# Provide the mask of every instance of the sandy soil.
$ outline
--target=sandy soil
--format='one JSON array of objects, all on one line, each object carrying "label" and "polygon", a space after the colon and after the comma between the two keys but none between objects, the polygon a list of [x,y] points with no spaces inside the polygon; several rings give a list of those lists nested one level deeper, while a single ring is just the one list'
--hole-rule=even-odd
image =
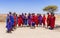
[{"label": "sandy soil", "polygon": [[60,38],[60,27],[59,23],[60,23],[59,21],[56,21],[56,26],[57,26],[54,30],[50,30],[42,27],[37,27],[34,29],[30,29],[30,27],[26,27],[18,28],[11,33],[6,33],[6,26],[5,28],[6,24],[5,22],[0,22],[0,38]]}]

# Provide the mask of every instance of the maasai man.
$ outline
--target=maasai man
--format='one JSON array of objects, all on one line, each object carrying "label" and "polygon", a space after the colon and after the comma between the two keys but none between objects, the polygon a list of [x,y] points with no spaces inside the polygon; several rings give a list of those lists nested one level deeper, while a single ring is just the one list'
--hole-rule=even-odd
[{"label": "maasai man", "polygon": [[18,17],[16,13],[16,24],[18,24]]},{"label": "maasai man", "polygon": [[38,15],[39,14],[35,15],[35,21],[37,28],[38,26],[39,20],[38,19]]},{"label": "maasai man", "polygon": [[51,14],[50,23],[50,28],[51,30],[54,29],[55,25],[54,27],[55,23],[55,18],[54,14]]},{"label": "maasai man", "polygon": [[7,14],[6,23],[7,33],[11,33],[12,23],[11,25],[9,14]]},{"label": "maasai man", "polygon": [[22,15],[23,24],[24,26],[24,23],[25,17],[23,13],[22,13],[21,17]]},{"label": "maasai man", "polygon": [[42,25],[42,18],[41,13],[38,18],[39,20],[39,24]]},{"label": "maasai man", "polygon": [[11,22],[12,29],[11,29],[13,32],[14,24],[14,18],[11,12],[9,12],[10,24]]},{"label": "maasai man", "polygon": [[31,14],[29,12],[28,17],[28,25],[31,26]]},{"label": "maasai man", "polygon": [[46,23],[46,18],[45,13],[42,18],[43,27],[45,27]]},{"label": "maasai man", "polygon": [[18,20],[18,24],[19,28],[23,23],[23,20],[21,15],[19,15]]},{"label": "maasai man", "polygon": [[51,17],[50,13],[47,13],[48,17],[47,15],[47,29],[50,25],[50,17]]},{"label": "maasai man", "polygon": [[25,12],[24,19],[24,24],[27,25],[27,14]]},{"label": "maasai man", "polygon": [[32,13],[31,24],[33,25],[30,27],[35,28],[35,13]]},{"label": "maasai man", "polygon": [[14,20],[14,29],[16,29],[17,25],[17,19],[15,11],[13,14]]}]

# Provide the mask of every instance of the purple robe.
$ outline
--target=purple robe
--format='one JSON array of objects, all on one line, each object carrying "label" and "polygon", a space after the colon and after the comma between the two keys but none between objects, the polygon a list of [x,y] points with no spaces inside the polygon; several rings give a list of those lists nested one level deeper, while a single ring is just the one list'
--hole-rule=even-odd
[{"label": "purple robe", "polygon": [[37,17],[39,18],[39,24],[42,25],[42,16]]}]

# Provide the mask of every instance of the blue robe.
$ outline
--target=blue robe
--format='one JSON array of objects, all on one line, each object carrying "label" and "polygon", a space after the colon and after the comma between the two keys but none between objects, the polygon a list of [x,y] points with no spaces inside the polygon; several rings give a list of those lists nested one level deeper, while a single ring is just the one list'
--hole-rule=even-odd
[{"label": "blue robe", "polygon": [[14,25],[14,17],[12,15],[8,17],[10,17],[10,23],[13,29]]},{"label": "blue robe", "polygon": [[24,24],[27,25],[27,17],[25,15],[24,20]]},{"label": "blue robe", "polygon": [[32,26],[35,26],[35,22],[32,22]]},{"label": "blue robe", "polygon": [[10,21],[10,17],[8,16],[7,15],[6,22],[6,27],[8,31],[10,31],[12,27],[12,25]]},{"label": "blue robe", "polygon": [[9,22],[8,21],[6,28],[7,26],[7,29],[8,31],[12,29],[12,25],[11,27],[12,24]]}]

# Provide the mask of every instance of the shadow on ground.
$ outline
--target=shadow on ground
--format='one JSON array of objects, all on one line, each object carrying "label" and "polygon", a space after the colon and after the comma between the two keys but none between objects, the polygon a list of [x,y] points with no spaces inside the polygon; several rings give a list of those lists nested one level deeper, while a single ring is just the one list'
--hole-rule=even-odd
[{"label": "shadow on ground", "polygon": [[55,29],[56,27],[56,29],[60,28],[60,25],[56,25]]},{"label": "shadow on ground", "polygon": [[55,30],[60,32],[60,25],[56,25]]}]

